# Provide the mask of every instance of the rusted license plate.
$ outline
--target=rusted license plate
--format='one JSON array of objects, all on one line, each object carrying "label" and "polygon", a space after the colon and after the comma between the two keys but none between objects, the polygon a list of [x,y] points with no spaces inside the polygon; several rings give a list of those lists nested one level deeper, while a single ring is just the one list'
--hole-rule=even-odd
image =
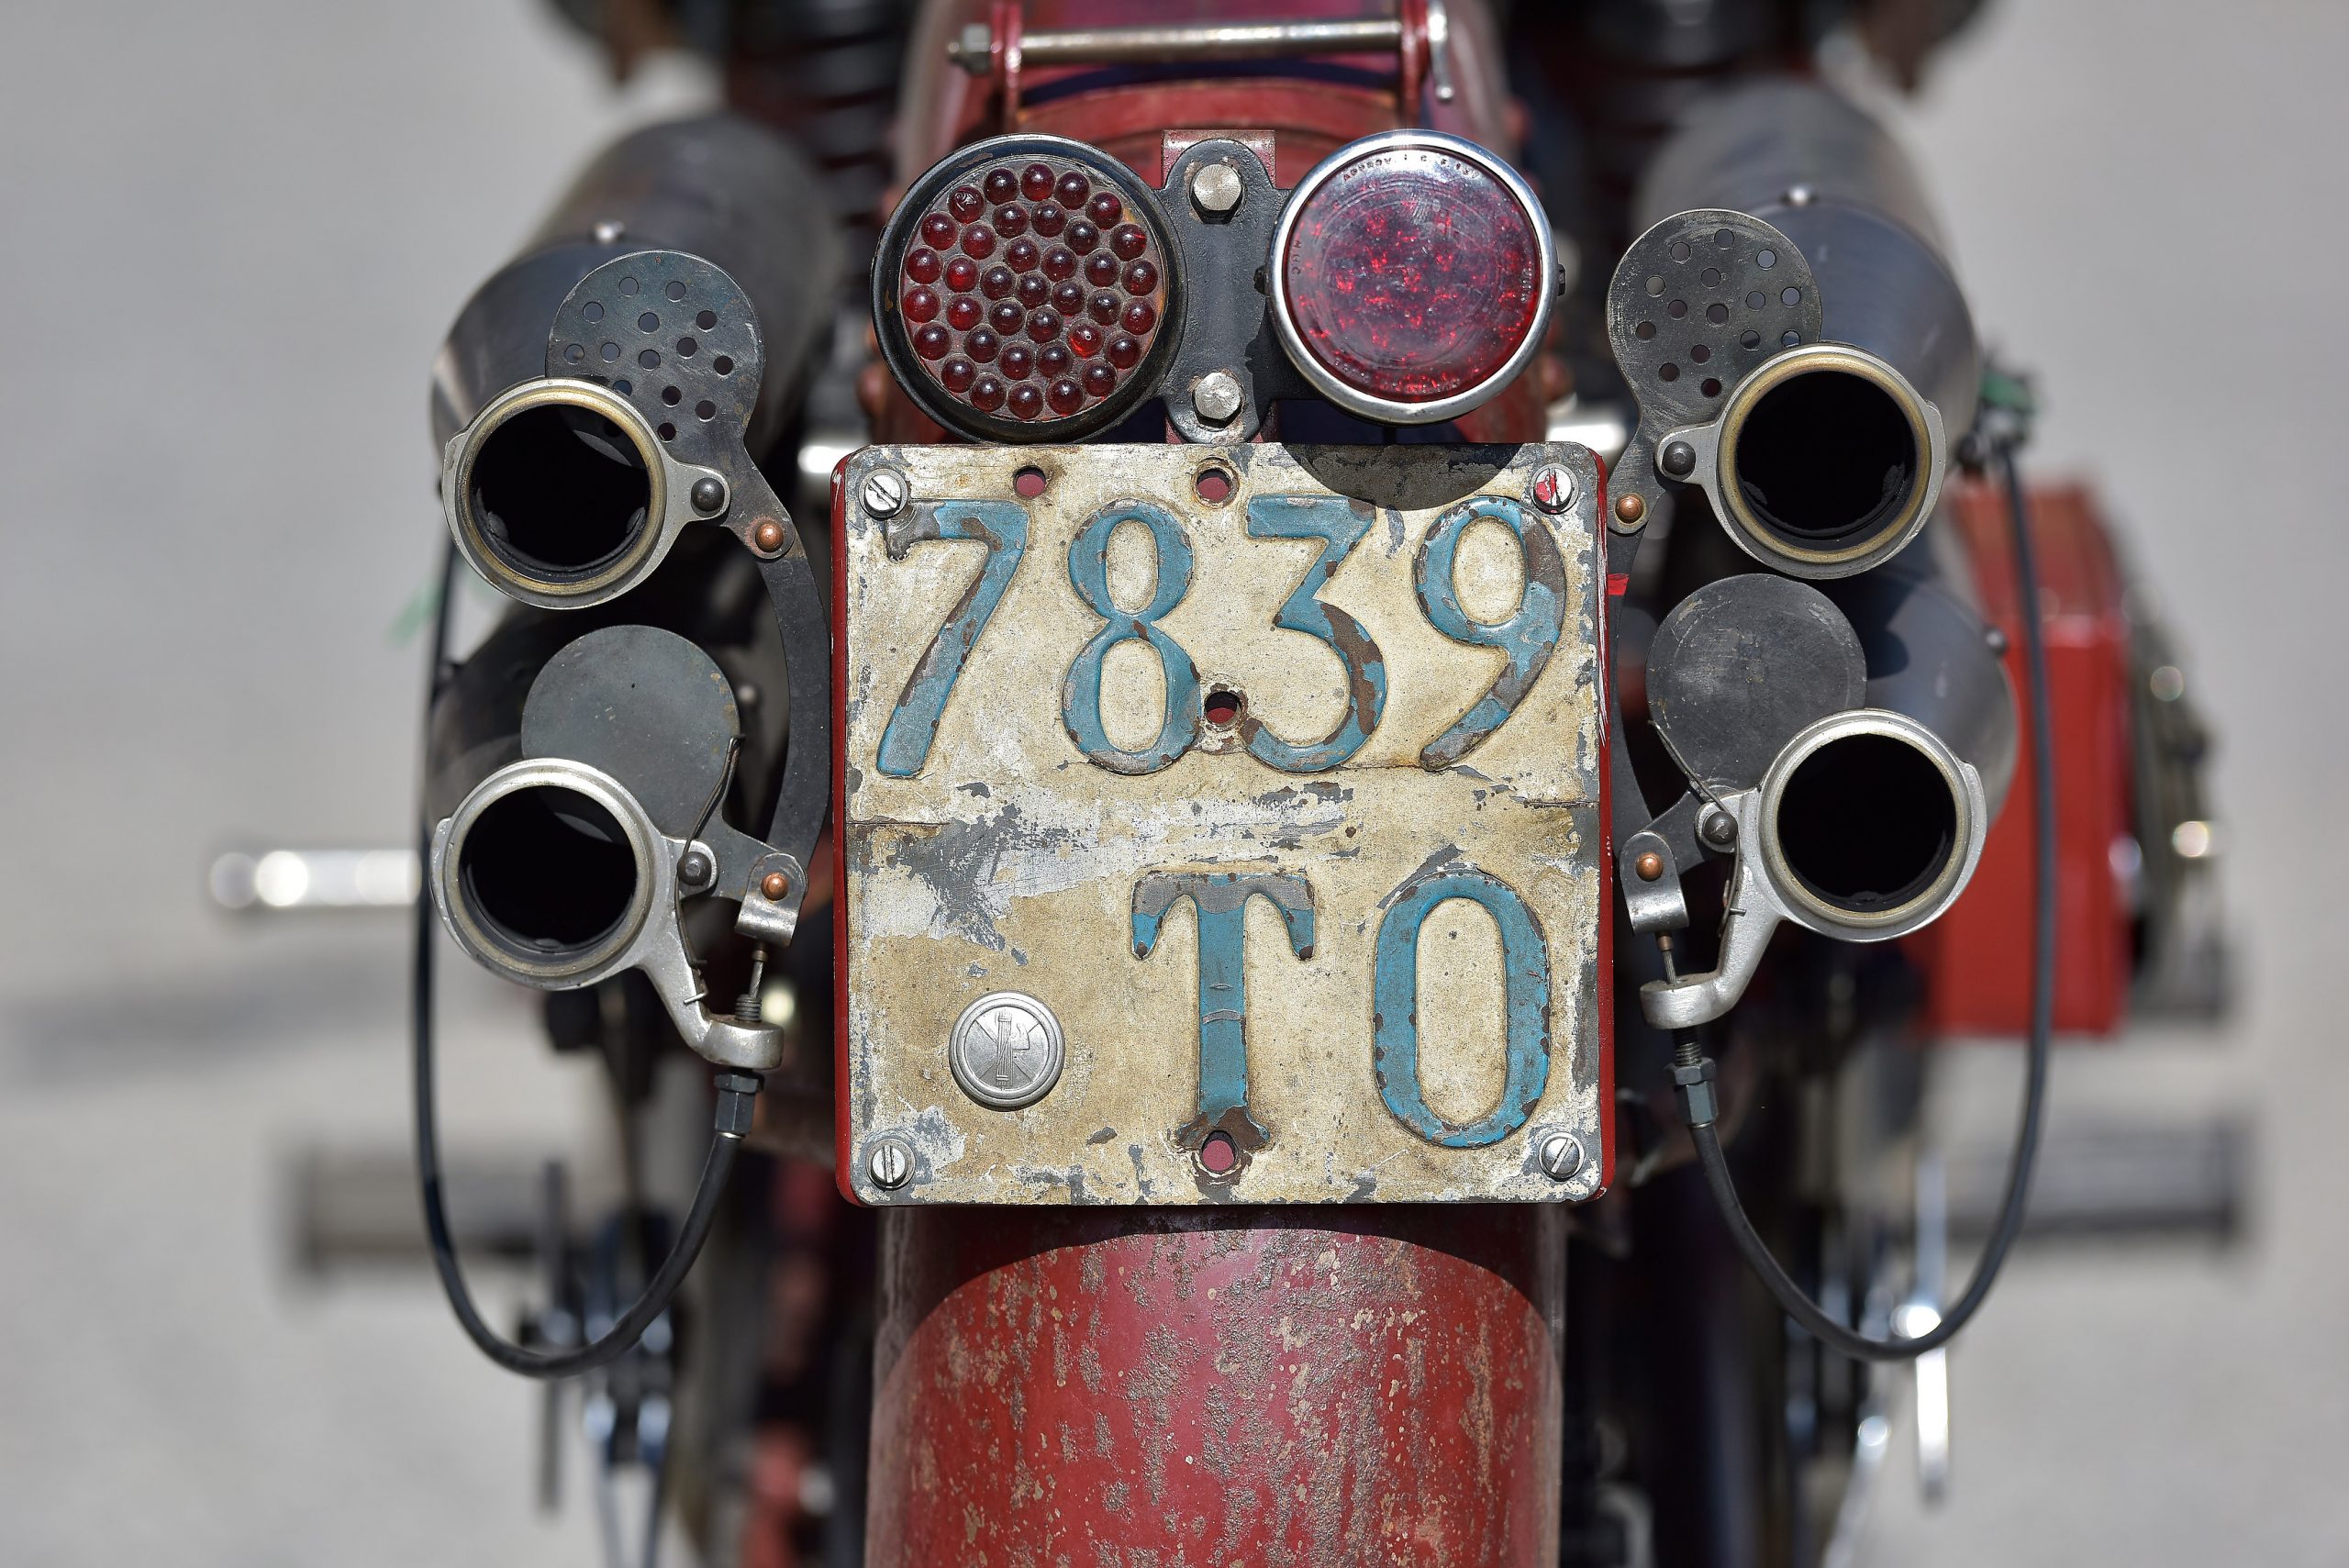
[{"label": "rusted license plate", "polygon": [[865,1202],[1186,1204],[1580,1199],[1607,1179],[1599,602],[1603,594],[1595,462],[1583,447],[1220,448],[1162,445],[1012,450],[943,446],[866,449],[849,461],[836,494],[845,678],[840,683],[842,1184]]}]

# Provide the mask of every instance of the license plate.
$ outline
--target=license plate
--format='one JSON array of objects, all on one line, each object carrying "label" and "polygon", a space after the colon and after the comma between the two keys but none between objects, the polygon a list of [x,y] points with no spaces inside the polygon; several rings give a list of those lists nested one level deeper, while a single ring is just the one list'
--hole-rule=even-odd
[{"label": "license plate", "polygon": [[1581,446],[1303,448],[1253,446],[882,447],[854,454],[836,487],[837,601],[843,634],[839,704],[840,1161],[843,1188],[868,1204],[1536,1201],[1589,1198],[1606,1184],[1609,1084],[1598,474]]}]

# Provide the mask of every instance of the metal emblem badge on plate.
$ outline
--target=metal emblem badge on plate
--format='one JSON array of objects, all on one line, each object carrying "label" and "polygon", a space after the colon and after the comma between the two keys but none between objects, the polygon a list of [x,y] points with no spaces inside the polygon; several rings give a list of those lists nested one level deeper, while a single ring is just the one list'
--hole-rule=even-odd
[{"label": "metal emblem badge on plate", "polygon": [[1597,464],[1580,446],[1306,448],[1254,446],[930,447],[868,448],[849,459],[836,486],[839,702],[840,1151],[843,1189],[866,1203],[1406,1202],[1584,1199],[1609,1179],[1601,552]]}]

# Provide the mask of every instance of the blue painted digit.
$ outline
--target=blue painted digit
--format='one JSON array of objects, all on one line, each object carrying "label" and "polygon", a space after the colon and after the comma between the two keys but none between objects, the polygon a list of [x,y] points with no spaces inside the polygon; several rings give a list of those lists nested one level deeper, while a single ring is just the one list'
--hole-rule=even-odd
[{"label": "blue painted digit", "polygon": [[902,561],[910,543],[923,540],[977,541],[986,545],[985,561],[916,665],[887,723],[878,749],[878,770],[886,776],[906,777],[917,773],[927,760],[950,695],[974,647],[1008,587],[1028,546],[1028,517],[1015,502],[944,502],[923,508],[902,532],[893,531],[886,537],[890,557]]},{"label": "blue painted digit", "polygon": [[[1527,1124],[1545,1088],[1550,1062],[1551,968],[1545,938],[1531,909],[1515,890],[1485,872],[1450,867],[1421,875],[1400,889],[1381,922],[1374,949],[1374,1072],[1383,1100],[1392,1114],[1424,1140],[1446,1148],[1476,1148],[1497,1143]],[[1445,1120],[1427,1104],[1419,1076],[1417,948],[1422,925],[1434,907],[1454,897],[1475,902],[1493,916],[1501,937],[1507,1022],[1506,1076],[1498,1102],[1487,1116],[1464,1126]]]},{"label": "blue painted digit", "polygon": [[1354,754],[1379,723],[1386,695],[1386,673],[1380,651],[1358,620],[1344,611],[1320,603],[1317,597],[1339,565],[1370,528],[1371,514],[1342,496],[1263,496],[1249,503],[1246,529],[1250,538],[1321,539],[1324,547],[1274,618],[1275,627],[1315,637],[1338,655],[1345,671],[1346,710],[1338,726],[1319,741],[1300,745],[1279,739],[1251,713],[1241,724],[1249,752],[1271,767],[1292,773],[1314,773],[1334,768]]},{"label": "blue painted digit", "polygon": [[1247,1151],[1262,1147],[1267,1134],[1249,1111],[1244,962],[1245,906],[1252,896],[1267,899],[1281,915],[1291,951],[1302,961],[1314,952],[1314,912],[1310,887],[1303,877],[1281,872],[1148,873],[1135,884],[1130,918],[1134,956],[1147,960],[1157,945],[1167,913],[1185,897],[1194,904],[1197,929],[1199,1069],[1197,1118],[1176,1134],[1186,1144],[1214,1129],[1224,1130]]},{"label": "blue painted digit", "polygon": [[[1076,656],[1064,679],[1062,706],[1064,727],[1080,751],[1095,764],[1124,775],[1148,774],[1170,766],[1198,740],[1202,715],[1198,673],[1189,655],[1155,623],[1182,602],[1191,584],[1195,564],[1193,549],[1178,520],[1164,507],[1144,501],[1119,501],[1099,509],[1071,541],[1068,553],[1069,578],[1081,600],[1106,622]],[[1159,735],[1141,751],[1127,751],[1110,742],[1101,719],[1101,683],[1107,653],[1118,643],[1139,639],[1154,651],[1162,667],[1165,712]],[[1153,543],[1157,572],[1151,600],[1131,613],[1116,605],[1108,586],[1108,550],[1116,528],[1129,521],[1146,528]]]},{"label": "blue painted digit", "polygon": [[[1441,735],[1421,750],[1420,765],[1431,771],[1450,766],[1487,739],[1508,718],[1547,666],[1561,630],[1565,594],[1563,560],[1546,524],[1530,520],[1516,501],[1480,495],[1447,510],[1437,520],[1422,544],[1416,564],[1415,587],[1425,615],[1437,630],[1457,642],[1504,651],[1508,662],[1493,685]],[[1507,526],[1519,543],[1524,566],[1523,590],[1516,611],[1505,620],[1489,624],[1472,619],[1458,597],[1454,572],[1459,543],[1470,526],[1482,518]]]}]

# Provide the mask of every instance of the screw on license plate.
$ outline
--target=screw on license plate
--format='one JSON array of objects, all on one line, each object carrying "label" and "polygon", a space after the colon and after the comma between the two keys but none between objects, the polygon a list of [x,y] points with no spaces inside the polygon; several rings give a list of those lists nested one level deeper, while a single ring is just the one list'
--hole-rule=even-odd
[{"label": "screw on license plate", "polygon": [[886,1136],[875,1140],[869,1148],[867,1161],[868,1173],[875,1185],[886,1190],[893,1190],[906,1184],[913,1173],[913,1157],[911,1149],[903,1140],[895,1136]]},{"label": "screw on license plate", "polygon": [[865,477],[860,489],[860,499],[866,511],[878,519],[895,516],[905,505],[909,493],[907,478],[894,468],[876,468]]},{"label": "screw on license plate", "polygon": [[1529,485],[1529,494],[1536,507],[1547,513],[1560,513],[1570,507],[1575,500],[1575,483],[1572,473],[1561,465],[1550,462],[1535,470]]},{"label": "screw on license plate", "polygon": [[1574,1134],[1561,1130],[1553,1130],[1540,1137],[1537,1144],[1538,1157],[1542,1169],[1553,1180],[1563,1182],[1569,1180],[1578,1173],[1584,1163],[1585,1154],[1583,1145]]}]

